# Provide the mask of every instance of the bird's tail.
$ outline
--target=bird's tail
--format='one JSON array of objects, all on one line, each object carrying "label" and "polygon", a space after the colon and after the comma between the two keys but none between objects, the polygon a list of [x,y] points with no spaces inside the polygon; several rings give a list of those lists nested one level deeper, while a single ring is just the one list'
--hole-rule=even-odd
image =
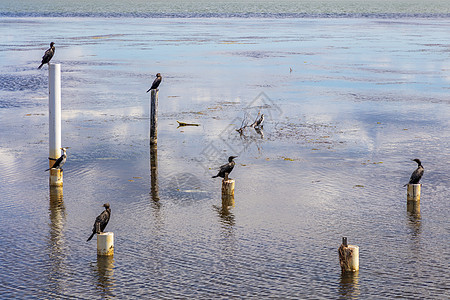
[{"label": "bird's tail", "polygon": [[409,184],[405,184],[403,187],[407,186]]},{"label": "bird's tail", "polygon": [[151,92],[151,88],[147,90],[146,92],[147,94],[150,90]]},{"label": "bird's tail", "polygon": [[91,240],[93,237],[95,233],[94,231],[89,238],[88,237],[87,242]]},{"label": "bird's tail", "polygon": [[40,69],[41,69],[43,65],[43,63],[41,63],[41,65],[37,68]]},{"label": "bird's tail", "polygon": [[47,169],[44,171],[49,171],[50,169],[51,168]]},{"label": "bird's tail", "polygon": [[220,175],[214,175],[216,176],[212,176],[212,178],[215,178],[219,176]]}]

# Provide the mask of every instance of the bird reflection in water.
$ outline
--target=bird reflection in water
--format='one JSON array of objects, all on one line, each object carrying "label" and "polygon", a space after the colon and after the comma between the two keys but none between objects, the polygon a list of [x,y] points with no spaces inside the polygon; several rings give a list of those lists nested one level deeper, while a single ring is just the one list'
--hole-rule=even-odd
[{"label": "bird reflection in water", "polygon": [[235,256],[234,256],[236,252],[239,248],[239,244],[236,239],[234,227],[236,223],[235,216],[232,211],[235,205],[234,196],[232,195],[222,195],[222,206],[213,205],[214,209],[217,211],[221,228],[221,237],[219,241],[220,246],[219,248],[221,252],[217,254],[221,257],[220,258],[224,264],[234,264]]},{"label": "bird reflection in water", "polygon": [[224,195],[226,194],[222,195],[222,205],[221,207],[214,205],[214,207],[218,213],[219,216],[221,220],[221,223],[227,227],[232,228],[235,224],[235,217],[231,210],[235,205],[235,202],[234,195]]},{"label": "bird reflection in water", "polygon": [[65,289],[65,283],[64,278],[67,278],[65,262],[66,258],[66,248],[64,242],[64,227],[66,220],[66,215],[63,197],[63,187],[54,186],[50,186],[49,197],[50,195],[49,208],[49,216],[50,220],[49,225],[49,237],[48,241],[49,259],[51,266],[50,272],[47,274],[55,292],[59,292]]},{"label": "bird reflection in water", "polygon": [[341,295],[341,298],[348,299],[356,299],[358,298],[360,294],[359,279],[359,271],[355,271],[357,272],[342,272],[340,276],[339,294]]},{"label": "bird reflection in water", "polygon": [[113,256],[97,256],[97,263],[94,267],[94,273],[97,280],[97,288],[101,294],[101,298],[111,298],[115,297],[114,292],[113,294],[114,288],[114,260]]}]

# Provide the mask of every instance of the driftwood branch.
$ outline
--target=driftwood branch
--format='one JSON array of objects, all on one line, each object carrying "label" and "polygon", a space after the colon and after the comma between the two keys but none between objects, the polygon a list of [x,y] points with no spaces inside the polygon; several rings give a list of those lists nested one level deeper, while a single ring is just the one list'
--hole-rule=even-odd
[{"label": "driftwood branch", "polygon": [[264,116],[265,115],[260,113],[262,112],[258,112],[258,114],[255,120],[250,126],[250,127],[255,128],[262,128],[263,126]]},{"label": "driftwood branch", "polygon": [[201,126],[198,124],[192,123],[188,123],[177,121],[178,123],[178,127],[187,126]]},{"label": "driftwood branch", "polygon": [[252,124],[248,125],[248,123],[247,119],[248,119],[251,117],[247,114],[245,115],[240,128],[235,130],[242,136],[244,135],[244,129],[248,127],[255,129],[256,133],[257,133],[261,136],[262,140],[264,138],[264,134],[262,131],[263,128],[264,114],[261,114],[261,112],[258,112],[258,114],[256,118]]}]

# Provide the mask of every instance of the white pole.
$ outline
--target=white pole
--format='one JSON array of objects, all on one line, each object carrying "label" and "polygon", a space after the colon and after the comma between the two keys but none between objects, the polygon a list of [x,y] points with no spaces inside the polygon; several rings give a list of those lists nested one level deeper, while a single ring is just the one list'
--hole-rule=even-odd
[{"label": "white pole", "polygon": [[[60,64],[49,64],[49,140],[49,167],[51,168],[55,162],[61,155],[61,84],[61,68]],[[50,169],[50,175],[49,182],[51,186],[63,186],[63,174],[61,169]]]},{"label": "white pole", "polygon": [[[61,155],[61,88],[61,64],[49,64],[49,158],[57,160]],[[49,162],[51,168],[55,161],[51,159]]]},{"label": "white pole", "polygon": [[97,255],[104,256],[112,256],[114,253],[114,236],[113,232],[105,232],[97,234]]}]

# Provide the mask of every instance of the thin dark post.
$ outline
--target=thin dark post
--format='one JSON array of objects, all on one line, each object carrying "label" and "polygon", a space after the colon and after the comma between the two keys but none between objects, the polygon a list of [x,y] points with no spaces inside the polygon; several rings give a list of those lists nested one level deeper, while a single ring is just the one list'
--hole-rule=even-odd
[{"label": "thin dark post", "polygon": [[158,180],[158,173],[157,152],[157,148],[156,144],[150,147],[150,158],[151,186],[151,196],[153,201],[158,202],[159,200],[159,196],[158,185],[159,187]]},{"label": "thin dark post", "polygon": [[157,143],[157,121],[158,93],[159,89],[155,89],[151,90],[151,95],[150,116],[150,145],[156,145]]}]

